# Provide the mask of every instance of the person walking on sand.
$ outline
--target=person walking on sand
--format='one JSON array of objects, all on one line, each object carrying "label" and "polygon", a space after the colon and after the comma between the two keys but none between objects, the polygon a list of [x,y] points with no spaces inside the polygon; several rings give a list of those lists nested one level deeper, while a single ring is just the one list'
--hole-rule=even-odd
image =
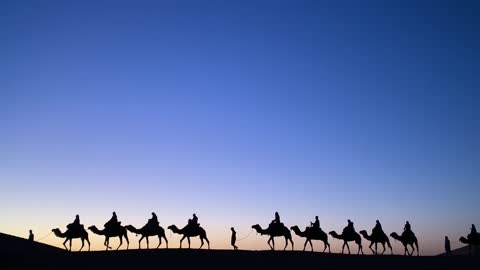
[{"label": "person walking on sand", "polygon": [[32,231],[33,230],[29,230],[29,235],[28,240],[32,242],[34,241],[34,235]]},{"label": "person walking on sand", "polygon": [[451,247],[449,238],[446,235],[445,238],[445,246],[446,256],[450,256],[452,255],[451,251]]},{"label": "person walking on sand", "polygon": [[232,234],[231,237],[231,245],[233,246],[234,250],[238,250],[238,247],[235,245],[236,241],[236,230],[235,232],[234,227],[231,227]]}]

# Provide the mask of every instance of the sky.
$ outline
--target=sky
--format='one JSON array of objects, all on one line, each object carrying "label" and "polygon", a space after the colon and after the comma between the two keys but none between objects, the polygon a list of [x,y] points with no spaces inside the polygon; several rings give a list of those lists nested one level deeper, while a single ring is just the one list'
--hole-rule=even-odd
[{"label": "sky", "polygon": [[[52,228],[64,228],[79,213],[82,224],[102,226],[115,210],[123,225],[143,226],[154,210],[163,228],[174,223],[181,228],[195,212],[215,249],[230,249],[230,226],[237,229],[240,249],[267,250],[267,237],[251,232],[251,224],[267,226],[278,210],[284,225],[306,227],[318,214],[322,230],[340,232],[350,218],[358,230],[371,230],[378,218],[386,233],[401,232],[407,219],[419,239],[421,255],[433,255],[443,252],[444,235],[450,236],[453,248],[460,248],[459,237],[467,234],[472,223],[480,226],[480,91],[480,69],[479,4],[475,1],[129,1],[27,1],[3,0],[0,7],[0,232],[26,237],[30,228],[45,243],[61,247],[63,240],[49,234]],[[91,234],[92,249],[102,249],[103,237]],[[178,247],[180,237],[167,231],[171,247]],[[333,252],[340,252],[342,241],[329,238]],[[395,254],[404,254],[401,244],[391,239]],[[302,249],[304,240],[294,235],[295,249]],[[139,238],[130,233],[131,248],[137,248]],[[322,243],[315,243],[316,250],[323,249]],[[283,240],[277,239],[277,248],[283,246]],[[198,238],[191,245],[199,247]]]}]

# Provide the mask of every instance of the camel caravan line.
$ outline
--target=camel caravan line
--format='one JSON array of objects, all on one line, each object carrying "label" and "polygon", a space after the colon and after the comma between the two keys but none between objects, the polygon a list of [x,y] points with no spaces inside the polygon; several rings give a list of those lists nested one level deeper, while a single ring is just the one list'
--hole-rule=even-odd
[{"label": "camel caravan line", "polygon": [[[349,242],[354,242],[357,246],[357,254],[363,254],[362,237],[370,243],[369,248],[373,254],[384,254],[387,248],[393,256],[393,250],[388,236],[383,230],[378,219],[370,235],[366,230],[362,230],[357,233],[351,220],[348,220],[348,224],[339,235],[336,231],[330,231],[328,234],[321,229],[318,218],[302,231],[298,226],[286,227],[280,220],[280,215],[276,211],[274,220],[264,229],[258,224],[251,226],[258,234],[268,236],[267,243],[271,250],[275,250],[275,237],[282,237],[286,240],[283,250],[287,249],[289,242],[293,251],[294,247],[291,231],[300,237],[305,238],[303,248],[305,252],[308,243],[313,253],[312,240],[320,240],[324,246],[323,252],[331,252],[328,235],[343,242],[342,249],[343,255],[346,247],[349,255],[350,249]],[[118,220],[114,211],[111,219],[105,224],[103,229],[98,229],[95,225],[88,227],[91,232],[105,237],[104,244],[106,250],[111,249],[109,242],[110,238],[118,237],[120,241],[117,250],[121,247],[125,238],[127,250],[129,246],[128,231],[142,237],[138,240],[140,250],[142,241],[146,239],[146,248],[149,249],[149,237],[154,236],[158,237],[159,242],[156,248],[160,248],[163,239],[168,249],[168,240],[165,234],[165,230],[159,224],[156,214],[152,212],[152,216],[144,226],[140,228],[130,225],[123,226]],[[199,224],[197,217],[194,213],[192,218],[188,220],[187,225],[180,229],[175,225],[167,226],[172,232],[183,236],[180,240],[180,249],[186,237],[188,244],[188,248],[191,248],[191,237],[199,237],[201,242],[200,249],[206,241],[209,250],[210,244],[206,232]],[[88,232],[80,222],[78,214],[73,223],[68,224],[65,233],[57,228],[51,231],[58,237],[66,239],[63,243],[66,250],[71,251],[72,240],[78,238],[82,241],[80,252],[83,248],[85,240],[88,244],[88,248],[90,252],[90,244]],[[404,247],[404,255],[412,256],[415,252],[419,257],[419,248],[417,239],[408,221],[407,221],[401,234],[394,232],[390,234],[391,238],[400,242]],[[470,250],[472,245],[480,245],[480,235],[472,223],[471,233],[466,237],[461,237],[459,241],[470,246]],[[232,246],[236,249],[236,233],[232,227]],[[378,248],[379,243],[383,249],[380,253]]]}]

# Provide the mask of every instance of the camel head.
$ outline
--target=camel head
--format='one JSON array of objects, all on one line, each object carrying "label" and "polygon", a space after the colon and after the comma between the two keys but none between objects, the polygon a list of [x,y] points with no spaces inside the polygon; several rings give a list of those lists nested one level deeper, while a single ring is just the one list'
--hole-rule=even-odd
[{"label": "camel head", "polygon": [[63,235],[59,228],[55,228],[51,230],[53,231],[52,232],[58,237],[65,237],[64,234]]},{"label": "camel head", "polygon": [[180,231],[179,230],[176,225],[171,225],[166,228],[172,230],[172,232],[176,233],[176,232]]},{"label": "camel head", "polygon": [[289,229],[293,231],[298,231],[299,229],[300,228],[296,225],[293,226]]},{"label": "camel head", "polygon": [[260,232],[262,229],[260,225],[258,224],[254,224],[256,225],[252,225],[252,228],[256,230],[258,232]]},{"label": "camel head", "polygon": [[330,235],[333,237],[337,238],[340,236],[334,231],[330,231],[329,234]]},{"label": "camel head", "polygon": [[359,235],[360,234],[363,236],[367,236],[368,234],[366,230],[363,230],[359,231]]},{"label": "camel head", "polygon": [[139,233],[139,231],[132,225],[126,225],[125,228],[126,229],[131,232],[136,234],[137,237]]},{"label": "camel head", "polygon": [[89,226],[88,229],[89,230],[97,229],[95,225],[91,225],[93,226]]},{"label": "camel head", "polygon": [[460,237],[459,241],[464,244],[469,244],[468,240],[464,237],[462,237],[464,236]]},{"label": "camel head", "polygon": [[391,233],[390,235],[393,239],[401,241],[400,236],[395,232]]}]

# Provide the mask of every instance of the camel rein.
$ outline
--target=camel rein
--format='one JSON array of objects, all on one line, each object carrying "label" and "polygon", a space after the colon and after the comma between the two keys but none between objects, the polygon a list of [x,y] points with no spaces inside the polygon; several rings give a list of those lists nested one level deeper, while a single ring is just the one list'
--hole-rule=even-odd
[{"label": "camel rein", "polygon": [[54,232],[51,232],[46,235],[37,240],[34,241],[38,242],[44,239],[52,234]]},{"label": "camel rein", "polygon": [[248,234],[246,236],[236,240],[238,241],[236,242],[241,241],[249,237],[254,230],[253,227]]}]

